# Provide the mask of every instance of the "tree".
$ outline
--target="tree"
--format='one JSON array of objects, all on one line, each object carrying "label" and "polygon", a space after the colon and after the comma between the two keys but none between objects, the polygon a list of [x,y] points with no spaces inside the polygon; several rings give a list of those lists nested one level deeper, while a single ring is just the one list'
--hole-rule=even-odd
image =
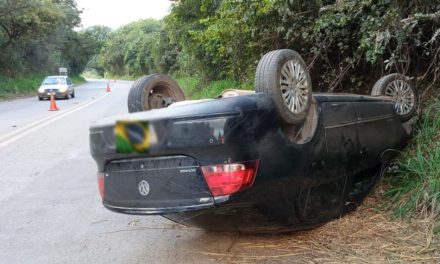
[{"label": "tree", "polygon": [[105,70],[112,75],[125,75],[136,76],[144,74],[149,74],[157,71],[153,56],[153,46],[160,38],[163,29],[162,22],[152,19],[147,19],[131,23],[121,28],[110,34],[108,40],[103,47],[99,56],[99,61]]},{"label": "tree", "polygon": [[112,32],[112,29],[108,27],[100,25],[96,25],[87,28],[81,32],[84,36],[84,38],[88,40],[89,44],[88,47],[90,54],[88,57],[87,67],[95,70],[99,75],[103,76],[105,72],[104,66],[100,63],[100,59],[99,55],[106,42],[107,42]]},{"label": "tree", "polygon": [[437,1],[349,0],[247,0],[180,0],[174,2],[171,13],[165,20],[168,33],[171,41],[180,47],[179,62],[180,71],[191,74],[200,73],[206,79],[230,78],[242,81],[249,81],[253,79],[256,64],[263,54],[273,49],[288,48],[297,50],[309,65],[316,90],[356,92],[369,87],[382,75],[389,71],[398,72],[424,79],[430,78],[435,83],[440,72],[440,67],[435,66],[440,58],[440,26],[440,5]]},{"label": "tree", "polygon": [[38,72],[41,73],[52,73],[56,71],[58,67],[68,65],[72,74],[78,74],[82,69],[87,61],[88,53],[88,49],[81,49],[84,45],[84,38],[72,29],[80,24],[79,11],[74,0],[0,0],[0,47],[2,51],[0,55],[0,74],[5,75],[13,75]]}]

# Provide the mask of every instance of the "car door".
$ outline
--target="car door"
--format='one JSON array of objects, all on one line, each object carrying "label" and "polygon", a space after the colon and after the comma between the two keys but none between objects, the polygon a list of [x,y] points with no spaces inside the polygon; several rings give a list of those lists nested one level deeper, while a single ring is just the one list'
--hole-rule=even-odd
[{"label": "car door", "polygon": [[72,94],[73,92],[73,83],[70,78],[68,78],[67,76],[66,81],[68,88],[69,94]]},{"label": "car door", "polygon": [[361,159],[359,168],[366,169],[380,165],[384,153],[387,149],[391,149],[400,139],[401,129],[394,123],[396,122],[393,107],[390,102],[372,101],[366,101],[362,102],[355,102],[354,105],[357,115],[357,121]]},{"label": "car door", "polygon": [[355,110],[351,102],[328,102],[323,104],[322,109],[323,125],[325,136],[326,148],[328,167],[333,169],[335,173],[342,174],[347,170],[346,166],[349,165],[357,153],[358,149],[357,128],[356,126],[357,118]]},{"label": "car door", "polygon": [[343,203],[345,201],[347,180],[351,174],[355,165],[356,155],[358,151],[358,145],[356,121],[356,114],[352,102],[324,102],[321,107],[322,119],[322,136],[325,140],[325,148],[316,157],[313,163],[310,178],[313,179],[313,184],[304,188],[300,191],[298,203],[299,207],[298,210],[300,218],[303,222],[311,224],[326,221],[340,214]]}]

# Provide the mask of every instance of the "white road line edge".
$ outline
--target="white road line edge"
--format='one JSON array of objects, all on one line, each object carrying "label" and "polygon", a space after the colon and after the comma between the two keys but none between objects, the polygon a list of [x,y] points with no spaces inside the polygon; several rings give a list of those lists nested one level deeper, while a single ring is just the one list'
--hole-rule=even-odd
[{"label": "white road line edge", "polygon": [[4,147],[17,140],[55,121],[63,117],[78,111],[104,98],[110,94],[106,93],[101,96],[90,101],[69,109],[64,112],[60,112],[55,115],[49,116],[42,119],[36,121],[17,130],[11,132],[1,137],[0,138],[0,148]]}]

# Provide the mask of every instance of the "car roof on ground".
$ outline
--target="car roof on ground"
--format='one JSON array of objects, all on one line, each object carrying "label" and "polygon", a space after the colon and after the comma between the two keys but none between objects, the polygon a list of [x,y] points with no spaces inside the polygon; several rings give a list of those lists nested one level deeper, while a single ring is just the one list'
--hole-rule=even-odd
[{"label": "car roof on ground", "polygon": [[313,95],[316,100],[330,102],[353,102],[374,101],[391,101],[392,99],[391,97],[383,96],[379,96],[361,95],[357,94],[341,93],[313,93]]},{"label": "car roof on ground", "polygon": [[44,78],[66,78],[69,76],[61,75],[58,75],[54,76],[47,76]]}]

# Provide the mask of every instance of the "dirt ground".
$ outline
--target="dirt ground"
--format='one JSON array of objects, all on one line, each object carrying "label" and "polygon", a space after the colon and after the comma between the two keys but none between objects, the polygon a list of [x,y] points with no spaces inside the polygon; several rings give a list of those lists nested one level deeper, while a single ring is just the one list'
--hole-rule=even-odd
[{"label": "dirt ground", "polygon": [[16,99],[32,97],[33,96],[37,97],[37,92],[35,91],[33,91],[31,92],[14,93],[2,94],[0,92],[0,102],[5,101],[11,101]]},{"label": "dirt ground", "polygon": [[431,223],[420,220],[414,221],[410,223],[402,220],[397,220],[375,209],[379,201],[377,196],[371,196],[357,210],[327,224],[321,227],[312,230],[280,235],[238,235],[235,243],[231,246],[226,254],[220,254],[212,252],[192,252],[210,257],[214,260],[224,263],[410,263],[440,263],[440,237],[432,234]]}]

